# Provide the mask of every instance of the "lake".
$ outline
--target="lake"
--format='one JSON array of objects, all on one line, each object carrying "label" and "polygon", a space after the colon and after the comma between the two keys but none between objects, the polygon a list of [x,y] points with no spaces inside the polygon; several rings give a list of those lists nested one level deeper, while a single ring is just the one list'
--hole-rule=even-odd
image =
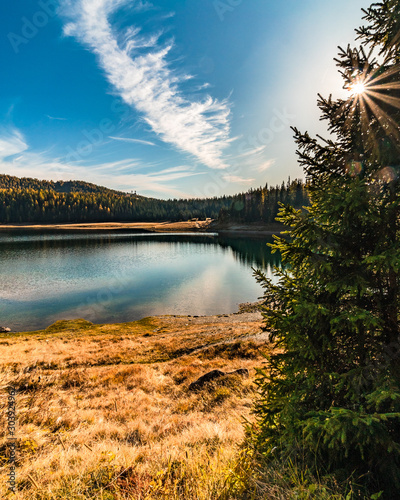
[{"label": "lake", "polygon": [[0,294],[0,325],[9,327],[14,331],[26,331],[45,328],[59,319],[84,318],[95,323],[123,322],[137,320],[147,316],[165,314],[188,315],[210,315],[236,312],[239,303],[256,301],[262,294],[262,289],[252,275],[252,267],[261,269],[270,277],[272,273],[272,266],[280,264],[279,256],[272,253],[267,244],[273,238],[247,238],[224,237],[208,233],[151,234],[119,233],[1,233],[0,238],[0,260],[2,283]]}]

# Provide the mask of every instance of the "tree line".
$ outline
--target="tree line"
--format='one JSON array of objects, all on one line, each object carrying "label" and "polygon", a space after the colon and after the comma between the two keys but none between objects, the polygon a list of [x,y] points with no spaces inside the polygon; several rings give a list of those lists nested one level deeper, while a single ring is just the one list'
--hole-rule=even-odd
[{"label": "tree line", "polygon": [[290,182],[290,178],[287,183],[283,183],[279,186],[271,187],[267,185],[263,188],[251,189],[247,192],[236,195],[231,205],[228,209],[222,208],[219,215],[220,222],[227,221],[248,222],[246,223],[257,222],[273,223],[277,217],[281,204],[292,206],[297,209],[301,209],[309,204],[309,199],[306,184],[302,181],[298,179]]},{"label": "tree line", "polygon": [[239,220],[246,222],[273,222],[279,210],[279,203],[291,203],[299,208],[308,201],[304,182],[297,180],[274,187],[265,186],[232,196],[226,196],[201,199],[181,199],[163,200],[115,191],[102,187],[79,181],[60,182],[44,181],[0,175],[0,222],[5,223],[69,223],[102,222],[140,222],[181,221],[196,218],[202,219]]}]

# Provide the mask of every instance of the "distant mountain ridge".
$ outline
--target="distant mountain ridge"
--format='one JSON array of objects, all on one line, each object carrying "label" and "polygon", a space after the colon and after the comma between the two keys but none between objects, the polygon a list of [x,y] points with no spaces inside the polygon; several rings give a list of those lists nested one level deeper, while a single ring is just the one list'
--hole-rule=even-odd
[{"label": "distant mountain ridge", "polygon": [[53,191],[57,193],[93,193],[125,195],[127,193],[111,189],[91,183],[73,180],[67,181],[53,181],[41,180],[34,178],[19,178],[15,176],[0,174],[0,189],[28,189],[49,191]]}]

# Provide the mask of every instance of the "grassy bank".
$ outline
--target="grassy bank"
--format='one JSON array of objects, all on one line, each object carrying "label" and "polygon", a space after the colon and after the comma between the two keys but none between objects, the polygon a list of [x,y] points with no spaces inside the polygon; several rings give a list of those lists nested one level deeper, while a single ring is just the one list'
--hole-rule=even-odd
[{"label": "grassy bank", "polygon": [[115,223],[111,222],[97,223],[81,223],[59,224],[6,224],[0,225],[0,231],[21,231],[25,230],[34,231],[63,231],[67,232],[92,231],[98,232],[105,231],[127,231],[164,233],[173,232],[189,232],[208,231],[212,220],[202,221],[192,220],[194,221],[171,222],[137,223]]},{"label": "grassy bank", "polygon": [[[131,499],[199,500],[324,499],[339,500],[345,497],[332,494],[294,464],[276,464],[261,470],[259,458],[239,449],[244,437],[244,420],[253,423],[252,409],[255,392],[255,368],[263,368],[267,364],[264,355],[270,352],[268,333],[262,331],[261,316],[251,304],[245,304],[239,314],[204,317],[176,316],[155,317],[124,324],[96,325],[83,320],[60,321],[42,331],[6,334],[0,334],[1,406],[7,408],[7,387],[16,388],[17,442],[17,491],[15,495],[7,490],[10,448],[5,434],[0,440],[0,497],[29,500],[114,500]],[[227,373],[197,391],[190,390],[190,384],[215,368]],[[0,426],[7,428],[6,411],[0,413]],[[241,368],[249,370],[249,376],[228,373]]]},{"label": "grassy bank", "polygon": [[[16,387],[17,429],[17,494],[7,493],[8,451],[5,435],[1,441],[1,498],[34,499],[145,499],[157,498],[180,499],[215,499],[224,491],[231,465],[243,436],[242,417],[249,418],[254,391],[253,380],[256,368],[265,362],[260,352],[268,350],[267,336],[261,332],[260,317],[255,313],[209,317],[161,317],[117,325],[94,325],[83,320],[59,322],[43,331],[0,335],[1,396],[4,409],[9,385]],[[216,368],[226,372],[242,368],[248,368],[251,376],[227,375],[197,392],[189,391],[189,384],[202,375]],[[6,428],[6,414],[1,412],[2,428]]]},{"label": "grassy bank", "polygon": [[52,232],[56,231],[69,232],[75,232],[87,231],[100,232],[104,231],[127,232],[127,231],[157,233],[190,232],[212,232],[229,235],[262,236],[278,234],[286,228],[278,223],[267,224],[257,223],[230,223],[226,222],[222,223],[209,219],[207,220],[196,220],[177,222],[132,223],[82,223],[60,224],[6,224],[0,225],[0,232],[17,231],[29,231]]}]

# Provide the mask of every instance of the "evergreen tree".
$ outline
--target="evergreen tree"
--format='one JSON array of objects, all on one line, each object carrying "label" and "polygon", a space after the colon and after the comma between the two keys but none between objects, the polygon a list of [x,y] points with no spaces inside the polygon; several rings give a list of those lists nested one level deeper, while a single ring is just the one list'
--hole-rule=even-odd
[{"label": "evergreen tree", "polygon": [[281,252],[285,267],[276,271],[278,280],[273,282],[257,271],[256,278],[264,287],[264,316],[277,350],[270,356],[268,369],[258,373],[259,396],[255,410],[258,420],[255,437],[257,446],[268,460],[297,459],[301,456],[310,470],[332,474],[340,480],[353,479],[360,487],[359,491],[378,493],[375,498],[395,499],[400,497],[400,342],[399,338],[400,206],[400,98],[400,1],[384,0],[365,11],[366,26],[357,30],[362,45],[356,49],[341,50],[337,62],[350,95],[348,99],[319,98],[318,104],[331,132],[329,140],[315,139],[294,129],[300,161],[307,176],[311,204],[305,212],[285,205],[277,219],[290,227],[289,238],[278,238],[273,246]]}]

